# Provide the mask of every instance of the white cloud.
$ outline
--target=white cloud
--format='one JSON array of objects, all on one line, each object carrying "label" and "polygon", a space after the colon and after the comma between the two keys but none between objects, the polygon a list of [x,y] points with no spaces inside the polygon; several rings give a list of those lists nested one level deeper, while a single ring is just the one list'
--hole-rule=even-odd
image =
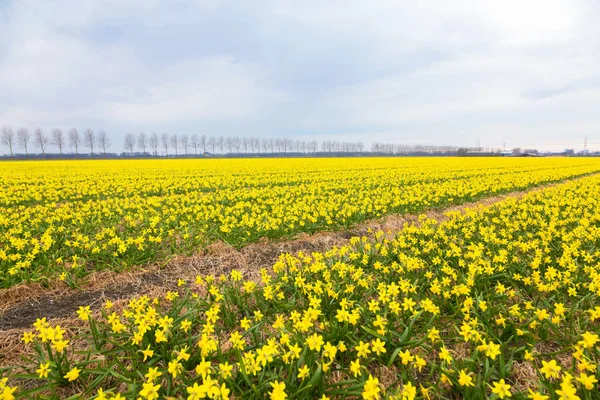
[{"label": "white cloud", "polygon": [[321,1],[266,0],[247,3],[211,1],[164,2],[156,0],[117,1],[70,0],[58,1],[14,0],[0,10],[0,123],[33,126],[93,126],[115,132],[115,137],[129,130],[208,129],[216,135],[241,134],[231,129],[243,129],[246,134],[275,136],[310,135],[382,138],[389,140],[472,144],[478,136],[495,143],[543,142],[556,147],[570,135],[593,137],[600,129],[599,105],[600,65],[600,5],[594,1],[543,0],[519,1],[437,1],[401,2],[394,0],[367,2],[357,0]]},{"label": "white cloud", "polygon": [[270,102],[284,99],[286,94],[261,88],[258,83],[259,77],[249,68],[226,57],[186,60],[156,72],[149,79],[146,86],[147,95],[132,100],[121,102],[112,102],[108,104],[108,115],[124,122],[157,123],[180,119],[186,120],[197,119],[251,118]]},{"label": "white cloud", "polygon": [[[0,119],[19,125],[39,125],[80,124],[89,121],[103,121],[115,127],[122,123],[127,127],[178,120],[233,118],[251,118],[255,112],[270,101],[278,101],[286,96],[280,91],[261,88],[257,81],[265,74],[260,69],[237,61],[228,56],[200,56],[171,60],[164,60],[164,64],[147,64],[139,56],[136,47],[124,41],[104,43],[87,40],[84,35],[68,33],[75,29],[84,29],[129,15],[138,19],[142,15],[148,15],[147,25],[154,27],[168,22],[179,13],[153,9],[148,2],[139,2],[135,7],[115,8],[116,3],[69,2],[60,7],[56,19],[45,17],[39,12],[33,11],[33,1],[26,6],[21,3],[15,4],[9,12],[8,30],[12,31],[0,68],[0,83],[6,104],[0,112]],[[206,3],[202,9],[209,12],[212,6]]]}]

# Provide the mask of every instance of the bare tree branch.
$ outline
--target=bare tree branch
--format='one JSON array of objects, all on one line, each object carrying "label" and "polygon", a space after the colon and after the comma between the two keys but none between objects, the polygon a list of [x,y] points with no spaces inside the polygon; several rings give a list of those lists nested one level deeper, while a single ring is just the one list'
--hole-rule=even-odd
[{"label": "bare tree branch", "polygon": [[63,147],[65,144],[65,139],[64,134],[62,130],[57,128],[52,130],[52,138],[50,144],[57,146],[59,150],[60,155],[62,155],[62,151]]},{"label": "bare tree branch", "polygon": [[102,150],[105,157],[106,157],[106,150],[110,145],[110,141],[108,137],[106,132],[104,130],[100,130],[98,134],[98,143]]},{"label": "bare tree branch", "polygon": [[5,126],[2,129],[2,134],[1,138],[2,144],[3,144],[9,147],[10,151],[11,157],[13,157],[13,145],[15,141],[15,135],[11,127]]},{"label": "bare tree branch", "polygon": [[168,157],[168,151],[170,143],[168,135],[165,133],[164,132],[161,136],[161,144],[165,151],[165,156]]},{"label": "bare tree branch", "polygon": [[124,145],[125,149],[130,151],[132,157],[134,154],[134,148],[136,143],[136,139],[134,134],[132,133],[127,133],[125,136],[124,141]]},{"label": "bare tree branch", "polygon": [[81,143],[81,139],[77,129],[73,128],[69,131],[68,135],[70,146],[75,149],[76,155],[78,155],[78,150],[79,146]]},{"label": "bare tree branch", "polygon": [[31,136],[31,135],[27,128],[20,128],[17,132],[17,142],[24,150],[27,157],[28,154],[28,146]]},{"label": "bare tree branch", "polygon": [[96,142],[96,137],[94,131],[88,128],[84,132],[84,140],[86,144],[90,149],[90,152],[93,157],[94,154],[94,146]]},{"label": "bare tree branch", "polygon": [[159,142],[158,136],[154,131],[150,136],[148,142],[149,142],[149,146],[153,149],[153,152],[154,156],[158,156],[158,152]]},{"label": "bare tree branch", "polygon": [[179,139],[179,143],[184,150],[186,158],[188,156],[189,138],[188,136],[184,134],[185,135],[180,136]]},{"label": "bare tree branch", "polygon": [[40,149],[43,155],[45,155],[45,152],[47,147],[49,143],[49,139],[48,138],[43,132],[41,128],[36,128],[35,132],[34,133],[34,146],[39,149]]},{"label": "bare tree branch", "polygon": [[176,134],[173,134],[170,138],[170,143],[173,148],[174,148],[176,158],[178,155],[178,138]]},{"label": "bare tree branch", "polygon": [[148,145],[148,139],[146,133],[142,132],[141,131],[138,135],[137,142],[138,142],[138,146],[142,151],[143,154],[147,153],[146,152],[146,148]]}]

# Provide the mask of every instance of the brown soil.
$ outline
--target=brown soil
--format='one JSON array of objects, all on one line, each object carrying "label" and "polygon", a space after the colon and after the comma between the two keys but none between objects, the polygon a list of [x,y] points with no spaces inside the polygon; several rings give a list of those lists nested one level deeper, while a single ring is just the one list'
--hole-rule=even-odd
[{"label": "brown soil", "polygon": [[154,264],[142,270],[126,273],[118,273],[108,271],[93,273],[87,284],[79,291],[69,289],[63,282],[57,282],[49,289],[25,285],[9,289],[0,294],[0,332],[10,330],[28,328],[38,318],[46,317],[47,319],[72,317],[79,306],[89,305],[95,310],[106,300],[118,300],[149,293],[160,289],[164,291],[177,289],[177,280],[181,278],[192,282],[196,275],[227,273],[233,269],[240,269],[247,278],[257,277],[260,268],[267,268],[276,262],[280,254],[302,251],[309,254],[316,251],[322,251],[331,247],[345,243],[352,235],[347,232],[333,232],[301,237],[290,241],[274,242],[262,242],[249,245],[239,250],[220,242],[208,246],[204,252],[191,256],[175,257],[164,266]]}]

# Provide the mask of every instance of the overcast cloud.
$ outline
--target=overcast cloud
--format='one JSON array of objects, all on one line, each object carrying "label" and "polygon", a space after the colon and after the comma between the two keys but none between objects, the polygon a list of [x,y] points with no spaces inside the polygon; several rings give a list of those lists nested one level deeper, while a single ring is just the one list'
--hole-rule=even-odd
[{"label": "overcast cloud", "polygon": [[406,143],[474,145],[479,137],[483,146],[534,147],[546,149],[581,148],[587,135],[590,148],[600,150],[600,23],[600,1],[539,0],[515,1],[270,1],[122,1],[6,1],[0,0],[0,125],[52,128],[104,129],[113,137],[112,151],[122,151],[122,138],[126,132],[160,132],[235,136],[288,137],[299,139],[373,140]]}]

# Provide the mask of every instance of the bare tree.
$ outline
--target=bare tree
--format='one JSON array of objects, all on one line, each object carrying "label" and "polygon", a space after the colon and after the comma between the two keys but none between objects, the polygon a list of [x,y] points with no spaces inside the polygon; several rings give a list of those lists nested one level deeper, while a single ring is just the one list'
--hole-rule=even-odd
[{"label": "bare tree", "polygon": [[42,129],[38,127],[34,132],[34,146],[39,149],[40,149],[43,155],[45,155],[45,151],[49,143],[49,140],[47,136],[43,133]]},{"label": "bare tree", "polygon": [[134,154],[134,148],[136,144],[136,139],[134,134],[132,133],[128,133],[125,135],[124,142],[124,146],[127,151],[128,149],[132,157]]},{"label": "bare tree", "polygon": [[88,128],[84,132],[84,140],[86,145],[90,148],[90,153],[92,157],[94,154],[94,146],[96,142],[96,137],[94,131]]},{"label": "bare tree", "polygon": [[154,131],[150,136],[148,141],[149,145],[153,150],[153,152],[154,156],[158,156],[158,152],[159,142],[158,136]]},{"label": "bare tree", "polygon": [[174,148],[176,158],[178,155],[178,138],[176,134],[173,134],[170,138],[170,143],[173,148]]},{"label": "bare tree", "polygon": [[30,132],[25,128],[20,128],[17,132],[17,142],[24,150],[26,155],[28,155],[28,146],[31,136]]},{"label": "bare tree", "polygon": [[257,153],[260,153],[261,143],[260,138],[254,138],[254,145]]},{"label": "bare tree", "polygon": [[189,137],[185,134],[179,138],[179,143],[183,149],[187,158],[188,155],[189,141]]},{"label": "bare tree", "polygon": [[62,155],[62,151],[63,147],[65,144],[65,139],[64,134],[62,130],[58,128],[52,130],[52,137],[50,143],[50,144],[58,147],[60,155]]},{"label": "bare tree", "polygon": [[223,136],[221,136],[216,140],[216,144],[219,149],[220,149],[222,155],[224,152],[225,140]]},{"label": "bare tree", "polygon": [[264,138],[261,141],[261,146],[263,150],[263,153],[267,154],[266,153],[268,149],[269,145],[268,139]]},{"label": "bare tree", "polygon": [[165,151],[165,156],[169,157],[168,156],[169,142],[169,138],[167,134],[165,133],[164,132],[161,136],[161,143]]},{"label": "bare tree", "polygon": [[199,142],[199,146],[201,147],[203,151],[203,155],[206,154],[207,144],[207,139],[206,135],[202,135],[200,138]]},{"label": "bare tree", "polygon": [[232,138],[232,144],[234,149],[237,154],[238,152],[239,154],[240,150],[241,141],[239,137],[236,137]]},{"label": "bare tree", "polygon": [[110,141],[108,137],[106,132],[104,130],[100,130],[98,134],[98,143],[101,148],[102,148],[103,154],[106,158],[106,150],[110,145]]},{"label": "bare tree", "polygon": [[197,154],[197,150],[199,143],[199,142],[198,138],[196,134],[193,134],[190,138],[190,143],[194,148],[194,154],[197,158],[198,152]]},{"label": "bare tree", "polygon": [[138,146],[142,151],[143,154],[147,153],[146,152],[146,148],[148,145],[148,139],[146,133],[142,132],[139,132],[137,140]]},{"label": "bare tree", "polygon": [[314,153],[316,153],[318,149],[318,142],[315,140],[314,139],[311,143],[311,151]]},{"label": "bare tree", "polygon": [[13,145],[15,141],[15,135],[11,127],[5,126],[2,129],[2,133],[1,140],[3,144],[9,147],[10,151],[11,157],[13,156]]},{"label": "bare tree", "polygon": [[78,148],[81,142],[81,139],[77,129],[73,128],[69,131],[68,135],[70,146],[75,148],[76,155],[78,155]]},{"label": "bare tree", "polygon": [[215,153],[216,141],[214,137],[210,137],[207,142],[208,147],[210,147],[213,155]]}]

